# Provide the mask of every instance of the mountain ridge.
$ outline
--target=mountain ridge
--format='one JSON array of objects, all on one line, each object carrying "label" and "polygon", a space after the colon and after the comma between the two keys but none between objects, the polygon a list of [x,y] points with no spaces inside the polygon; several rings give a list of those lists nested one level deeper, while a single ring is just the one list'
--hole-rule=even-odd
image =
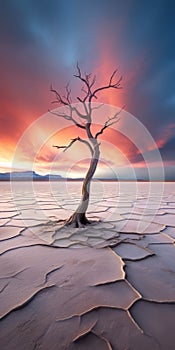
[{"label": "mountain ridge", "polygon": [[0,181],[37,181],[48,181],[53,180],[57,181],[65,178],[60,177],[62,176],[60,175],[50,175],[48,174],[44,175],[40,175],[33,171],[28,171],[20,172],[14,171],[16,172],[12,172],[0,173]]},{"label": "mountain ridge", "polygon": [[[60,175],[56,175],[50,174],[42,175],[38,174],[34,171],[27,171],[21,172],[16,171],[12,172],[0,173],[0,182],[3,181],[82,181],[85,179],[83,178],[69,178],[63,177]],[[133,181],[140,182],[147,182],[151,180],[147,179],[141,178],[136,179],[118,178],[100,178],[96,177],[91,180],[93,181],[104,181],[119,182],[117,181],[125,182],[129,182]],[[173,179],[165,178],[164,182],[174,182],[175,180],[175,179]],[[154,182],[158,182],[161,180],[155,179],[150,181]]]}]

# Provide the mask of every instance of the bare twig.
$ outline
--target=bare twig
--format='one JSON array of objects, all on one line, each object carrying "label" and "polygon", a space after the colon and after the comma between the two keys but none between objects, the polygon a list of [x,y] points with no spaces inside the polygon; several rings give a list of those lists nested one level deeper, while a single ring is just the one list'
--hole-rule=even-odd
[{"label": "bare twig", "polygon": [[67,100],[67,101],[70,105],[72,103],[71,96],[71,90],[69,86],[69,82],[66,86],[66,96],[63,97]]},{"label": "bare twig", "polygon": [[74,75],[74,76],[82,81],[85,86],[82,87],[82,91],[83,91],[85,95],[84,98],[82,98],[78,96],[77,98],[79,102],[85,103],[87,100],[89,103],[89,109],[88,113],[89,115],[89,119],[91,119],[91,114],[92,110],[91,107],[91,103],[93,98],[97,99],[97,96],[98,92],[112,88],[115,89],[119,89],[123,88],[121,86],[122,76],[118,79],[115,82],[115,78],[117,71],[118,70],[114,70],[114,71],[110,77],[109,82],[108,84],[100,87],[92,91],[92,87],[93,87],[96,81],[96,77],[94,74],[93,78],[91,74],[86,74],[82,75],[82,73],[78,63],[77,64],[77,74]]},{"label": "bare twig", "polygon": [[[71,96],[71,90],[68,83],[66,86],[66,95],[61,96],[61,95],[56,89],[55,90],[51,84],[51,86],[50,91],[54,93],[55,95],[55,100],[50,103],[55,104],[62,106],[62,105],[68,107],[70,111],[71,116],[73,111],[80,117],[80,118],[88,120],[88,111],[86,107],[85,110],[85,114],[82,114],[78,109],[76,106],[72,106],[71,103],[72,103]],[[81,102],[82,102],[84,106],[84,104],[81,98],[76,98]]]},{"label": "bare twig", "polygon": [[90,92],[91,94],[90,87],[89,83],[90,75],[85,75],[85,76],[84,78],[81,72],[81,70],[78,63],[77,61],[77,69],[78,73],[73,76],[79,79],[86,85],[87,89],[87,97]]},{"label": "bare twig", "polygon": [[81,124],[75,120],[72,116],[73,115],[66,115],[64,112],[63,114],[59,113],[49,110],[48,110],[50,113],[57,116],[65,119],[68,120],[72,121],[77,127],[84,129],[86,129],[86,126]]},{"label": "bare twig", "polygon": [[104,103],[101,103],[96,106],[92,107],[91,108],[92,112],[93,110],[97,110],[104,106]]},{"label": "bare twig", "polygon": [[60,149],[64,149],[63,152],[64,152],[69,148],[77,141],[81,142],[87,145],[90,150],[90,151],[93,156],[93,149],[88,141],[80,138],[81,137],[77,137],[77,138],[72,139],[70,143],[66,146],[61,146],[53,145],[53,147]]},{"label": "bare twig", "polygon": [[58,91],[54,89],[52,85],[51,86],[50,91],[54,93],[55,94],[55,98],[56,98],[54,102],[54,103],[57,102],[58,104],[66,106],[70,104],[69,103],[66,97],[64,96],[63,98],[60,94],[59,92],[58,94]]},{"label": "bare twig", "polygon": [[[84,113],[81,113],[76,105],[72,106],[71,103],[71,90],[68,83],[66,86],[66,94],[63,96],[56,90],[51,86],[51,90],[55,95],[55,100],[51,103],[56,103],[63,106],[67,107],[69,110],[69,114],[65,113],[50,112],[53,114],[73,122],[76,126],[80,128],[85,129],[87,134],[88,138],[93,138],[93,136],[90,129],[92,120],[92,114],[93,110],[98,109],[99,106],[92,107],[92,102],[93,98],[97,99],[97,94],[101,91],[106,90],[111,88],[116,89],[121,89],[122,75],[119,79],[115,80],[117,70],[114,70],[112,74],[109,79],[109,83],[108,84],[95,89],[92,89],[96,81],[96,76],[91,74],[82,73],[77,61],[77,74],[73,75],[77,78],[83,83],[82,92],[86,95],[83,97],[77,97],[77,100],[81,103],[84,108]],[[101,134],[102,134],[104,130],[112,125],[118,121],[117,119],[118,113],[116,115],[110,118],[106,121],[104,125],[98,133],[97,132],[94,138],[96,138]],[[73,117],[73,113],[79,118],[84,120],[85,122],[84,124],[78,121]]]},{"label": "bare twig", "polygon": [[89,98],[89,102],[91,102],[93,98],[94,98],[98,99],[97,98],[96,94],[100,91],[110,89],[108,88],[120,89],[122,88],[120,84],[122,80],[122,76],[115,82],[114,83],[114,78],[116,74],[117,70],[115,70],[111,76],[109,80],[109,81],[108,85],[103,86],[96,89],[90,94]]},{"label": "bare twig", "polygon": [[95,138],[96,139],[97,139],[99,135],[103,134],[104,130],[116,123],[120,120],[120,117],[119,116],[121,112],[124,108],[124,106],[122,109],[114,114],[114,116],[108,118],[108,119],[100,130],[96,133]]}]

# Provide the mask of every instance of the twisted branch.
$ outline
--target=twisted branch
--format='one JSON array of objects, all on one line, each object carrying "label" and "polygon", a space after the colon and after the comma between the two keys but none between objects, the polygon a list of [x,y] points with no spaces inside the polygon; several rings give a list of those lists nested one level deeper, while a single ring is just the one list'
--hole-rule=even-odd
[{"label": "twisted branch", "polygon": [[67,84],[66,87],[66,95],[62,96],[61,95],[58,91],[51,86],[50,91],[54,93],[55,95],[55,100],[50,103],[54,104],[56,104],[55,103],[61,106],[65,106],[69,108],[71,116],[73,111],[81,118],[83,119],[87,119],[87,112],[85,109],[86,114],[82,114],[75,105],[74,107],[70,104],[72,103],[71,96],[71,89],[69,88],[69,84]]},{"label": "twisted branch", "polygon": [[114,116],[108,118],[108,119],[100,130],[96,133],[95,138],[96,139],[97,139],[99,135],[103,134],[104,130],[116,123],[120,120],[120,117],[119,116],[121,112],[124,108],[123,106],[122,109],[120,111],[116,112]]},{"label": "twisted branch", "polygon": [[93,155],[93,151],[94,153],[93,149],[90,144],[87,140],[82,139],[78,136],[77,138],[72,139],[70,143],[66,146],[61,146],[53,145],[53,147],[60,149],[64,149],[63,152],[64,152],[68,149],[77,141],[81,142],[87,145],[92,155]]},{"label": "twisted branch", "polygon": [[72,121],[77,127],[84,129],[86,129],[86,126],[81,124],[75,120],[72,116],[73,115],[68,115],[64,113],[61,114],[61,113],[54,112],[50,110],[48,110],[50,113],[57,116],[65,119],[68,120]]},{"label": "twisted branch", "polygon": [[121,82],[123,78],[122,76],[115,82],[114,83],[114,78],[117,72],[117,70],[115,70],[111,76],[109,80],[109,81],[108,85],[103,86],[98,88],[93,91],[89,97],[89,102],[93,101],[92,100],[92,98],[96,98],[97,100],[97,98],[96,94],[100,91],[105,90],[111,88],[117,89],[121,89],[122,88],[120,82],[121,84]]},{"label": "twisted branch", "polygon": [[[98,92],[112,88],[115,89],[121,89],[122,76],[117,80],[115,79],[117,71],[115,69],[110,77],[108,84],[95,89],[92,89],[96,81],[96,76],[91,74],[82,73],[78,63],[77,61],[77,74],[73,75],[77,78],[83,83],[82,92],[86,95],[83,97],[77,97],[78,101],[81,102],[84,109],[84,114],[80,112],[76,106],[71,106],[71,90],[68,83],[66,86],[66,95],[63,96],[56,90],[51,86],[51,90],[55,95],[55,100],[51,103],[56,103],[63,106],[67,107],[69,110],[69,114],[65,113],[49,112],[59,117],[65,118],[67,120],[71,121],[78,127],[86,130],[87,135],[89,139],[93,137],[90,129],[92,120],[92,113],[94,110],[99,108],[98,106],[92,107],[91,103],[93,98],[97,99]],[[120,113],[121,112],[117,112],[113,117],[108,118],[103,127],[98,131],[94,137],[96,140],[99,135],[101,135],[104,131],[106,129],[120,120],[117,118]],[[73,112],[78,117],[86,122],[85,123],[77,121],[73,116]]]},{"label": "twisted branch", "polygon": [[95,74],[92,78],[92,74],[84,74],[84,76],[83,76],[80,68],[78,62],[77,63],[77,69],[78,73],[74,75],[74,76],[82,81],[86,88],[85,90],[83,85],[82,90],[85,94],[85,97],[83,98],[77,97],[77,98],[80,102],[84,102],[88,99],[89,102],[91,102],[93,98],[97,98],[96,94],[100,91],[105,90],[111,88],[117,89],[121,89],[122,88],[121,86],[122,76],[116,81],[114,80],[117,72],[119,70],[115,70],[110,77],[108,85],[102,86],[98,88],[93,91],[91,90],[94,85],[96,81],[96,76]]}]

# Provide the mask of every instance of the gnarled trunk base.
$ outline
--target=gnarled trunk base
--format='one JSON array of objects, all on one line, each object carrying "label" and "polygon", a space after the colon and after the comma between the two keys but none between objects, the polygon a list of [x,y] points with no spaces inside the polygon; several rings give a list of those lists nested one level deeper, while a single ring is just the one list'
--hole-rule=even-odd
[{"label": "gnarled trunk base", "polygon": [[86,225],[91,223],[87,218],[85,214],[86,213],[82,213],[76,212],[72,214],[68,220],[67,219],[65,223],[66,227],[68,225],[72,225],[74,227],[78,228],[86,226]]},{"label": "gnarled trunk base", "polygon": [[[91,141],[93,145],[93,155],[91,159],[90,165],[85,178],[83,182],[82,191],[82,196],[81,201],[77,209],[65,223],[65,225],[71,225],[74,227],[83,227],[91,223],[87,218],[86,216],[86,212],[88,208],[89,202],[90,184],[98,163],[100,151],[99,153],[99,144],[98,144],[96,139],[94,137]],[[91,138],[91,135],[90,130],[88,127],[90,128],[90,125],[91,124],[87,124],[87,133],[88,131],[90,134],[89,138]]]}]

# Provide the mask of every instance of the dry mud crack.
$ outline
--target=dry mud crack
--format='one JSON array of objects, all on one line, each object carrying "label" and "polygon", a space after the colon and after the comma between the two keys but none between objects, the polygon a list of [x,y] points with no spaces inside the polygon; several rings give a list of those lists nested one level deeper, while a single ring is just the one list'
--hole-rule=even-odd
[{"label": "dry mud crack", "polygon": [[146,192],[142,193],[133,200],[131,195],[105,197],[103,203],[94,199],[89,210],[89,217],[98,221],[91,225],[81,229],[62,226],[58,219],[66,218],[75,204],[74,200],[66,199],[56,206],[54,201],[48,199],[44,194],[40,194],[37,203],[37,208],[33,208],[33,201],[27,194],[24,202],[19,196],[17,210],[10,194],[6,201],[1,198],[4,211],[1,210],[0,231],[0,342],[2,350],[32,350],[36,349],[47,350],[93,349],[122,350],[174,350],[175,342],[174,322],[175,317],[175,194],[167,190],[158,205],[157,211],[151,216],[156,206],[157,197],[151,201],[152,205],[145,211],[144,206],[147,196]]}]

